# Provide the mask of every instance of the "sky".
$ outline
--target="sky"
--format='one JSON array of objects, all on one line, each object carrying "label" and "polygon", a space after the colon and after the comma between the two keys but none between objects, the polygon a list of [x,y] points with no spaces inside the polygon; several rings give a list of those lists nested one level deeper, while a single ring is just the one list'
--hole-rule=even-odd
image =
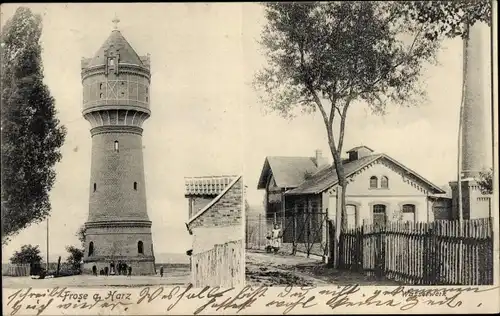
[{"label": "sky", "polygon": [[[148,215],[153,223],[152,230],[156,253],[183,253],[191,247],[191,238],[185,228],[188,210],[184,192],[184,177],[190,176],[242,174],[247,187],[247,200],[252,207],[261,207],[263,194],[255,188],[266,156],[313,156],[316,149],[320,149],[329,158],[325,130],[319,113],[286,120],[276,114],[265,112],[249,82],[265,62],[257,41],[265,21],[261,6],[251,3],[212,4],[196,3],[101,4],[81,3],[76,4],[32,4],[26,5],[43,16],[43,31],[41,39],[45,81],[55,99],[59,118],[69,131],[62,149],[63,158],[56,166],[57,178],[50,195],[52,210],[49,222],[49,247],[51,255],[65,255],[65,246],[79,244],[75,232],[86,221],[88,213],[91,144],[90,125],[81,115],[82,93],[80,61],[82,57],[92,57],[112,31],[115,14],[120,18],[119,29],[139,55],[151,54],[151,116],[144,125],[143,141]],[[445,41],[439,55],[439,65],[428,67],[425,73],[425,84],[428,96],[427,101],[414,108],[388,107],[386,116],[373,116],[362,103],[350,109],[344,144],[345,150],[362,144],[393,157],[438,185],[444,185],[456,179],[457,135],[462,73],[462,41],[456,39]],[[3,250],[2,262],[23,244],[38,245],[45,256],[46,250],[46,221],[21,231]],[[2,26],[14,13],[19,4],[3,4],[1,11]]]}]

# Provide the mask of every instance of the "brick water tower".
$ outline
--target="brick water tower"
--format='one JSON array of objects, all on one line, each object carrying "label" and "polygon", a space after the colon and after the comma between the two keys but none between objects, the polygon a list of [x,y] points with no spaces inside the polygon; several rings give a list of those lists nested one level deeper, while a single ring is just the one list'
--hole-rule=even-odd
[{"label": "brick water tower", "polygon": [[122,272],[118,267],[131,266],[133,275],[149,275],[155,273],[151,225],[147,211],[142,144],[143,123],[150,117],[150,56],[139,56],[116,27],[119,20],[114,18],[115,28],[93,58],[83,58],[81,64],[81,73],[83,88],[83,116],[91,125],[90,131],[92,143],[89,208],[89,215],[86,224],[85,251],[83,269],[85,273],[106,271],[110,274],[118,274]]}]

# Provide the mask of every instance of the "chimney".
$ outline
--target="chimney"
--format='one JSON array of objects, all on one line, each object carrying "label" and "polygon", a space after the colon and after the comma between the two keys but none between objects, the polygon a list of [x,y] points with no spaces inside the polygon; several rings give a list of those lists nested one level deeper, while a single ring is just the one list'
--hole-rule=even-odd
[{"label": "chimney", "polygon": [[322,154],[322,151],[318,149],[315,152],[315,162],[317,167],[321,167],[325,165],[326,165],[326,161]]}]

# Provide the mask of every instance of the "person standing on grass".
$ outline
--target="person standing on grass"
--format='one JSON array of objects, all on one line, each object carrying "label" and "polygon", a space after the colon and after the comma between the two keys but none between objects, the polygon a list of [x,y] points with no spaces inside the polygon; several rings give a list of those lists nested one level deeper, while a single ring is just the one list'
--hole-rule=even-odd
[{"label": "person standing on grass", "polygon": [[162,265],[160,268],[160,277],[163,277],[164,270]]},{"label": "person standing on grass", "polygon": [[128,266],[128,277],[130,277],[132,272],[132,267],[130,266]]},{"label": "person standing on grass", "polygon": [[277,254],[278,251],[281,245],[281,228],[280,230],[278,223],[274,224],[274,228],[271,233],[271,244],[275,254]]}]

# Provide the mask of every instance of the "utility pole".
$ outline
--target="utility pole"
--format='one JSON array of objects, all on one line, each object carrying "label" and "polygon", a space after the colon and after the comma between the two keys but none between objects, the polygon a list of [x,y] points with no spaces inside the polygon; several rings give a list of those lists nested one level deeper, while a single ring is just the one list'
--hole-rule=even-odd
[{"label": "utility pole", "polygon": [[46,267],[47,273],[49,270],[49,217],[47,217],[46,230],[46,235],[47,233],[46,240],[46,253],[47,255]]}]

